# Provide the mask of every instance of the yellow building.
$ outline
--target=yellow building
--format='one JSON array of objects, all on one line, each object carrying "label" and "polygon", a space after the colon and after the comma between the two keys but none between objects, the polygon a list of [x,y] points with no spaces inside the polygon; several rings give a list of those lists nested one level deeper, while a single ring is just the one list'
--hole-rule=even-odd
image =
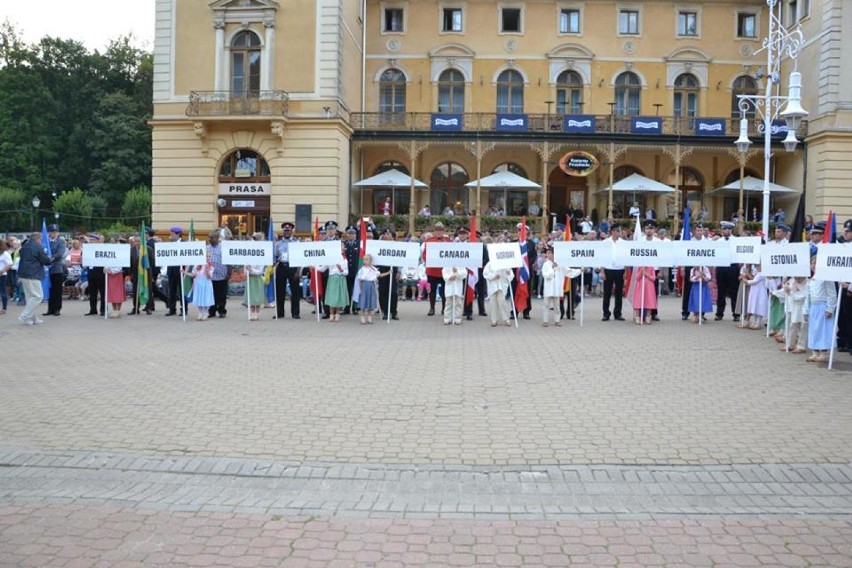
[{"label": "yellow building", "polygon": [[[388,196],[395,214],[415,214],[428,204],[434,214],[444,211],[517,214],[539,210],[544,221],[577,209],[603,218],[611,205],[616,216],[624,216],[634,201],[670,217],[688,202],[697,213],[703,206],[712,221],[733,215],[738,207],[738,191],[712,191],[745,175],[764,178],[759,113],[748,112],[752,149],[742,157],[734,146],[740,118],[736,94],[763,92],[765,56],[757,54],[769,24],[766,0],[641,1],[589,0],[584,1],[402,0],[393,1],[157,0],[153,137],[154,224],[160,227],[193,219],[200,229],[211,229],[224,221],[239,231],[265,230],[266,219],[295,220],[303,232],[314,217],[346,222],[350,215],[380,213]],[[821,217],[831,208],[852,216],[847,170],[852,89],[840,72],[850,50],[839,41],[841,28],[851,29],[852,9],[841,0],[780,0],[785,25],[801,22],[807,41],[800,58],[808,120],[797,133],[807,141],[789,155],[775,139],[770,179],[795,191],[772,199],[792,219],[801,189],[807,189],[807,212]],[[353,188],[354,183],[392,167],[427,183],[428,189]],[[541,184],[541,190],[465,188],[465,184],[498,171],[510,171]],[[609,186],[634,172],[676,188],[671,194],[610,193]],[[592,171],[565,167],[569,157]],[[746,208],[763,207],[754,193]]]}]

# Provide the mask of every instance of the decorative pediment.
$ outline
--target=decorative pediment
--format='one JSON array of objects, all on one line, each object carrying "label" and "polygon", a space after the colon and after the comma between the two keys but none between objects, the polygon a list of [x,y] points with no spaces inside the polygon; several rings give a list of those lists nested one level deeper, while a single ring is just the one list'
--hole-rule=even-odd
[{"label": "decorative pediment", "polygon": [[279,9],[279,2],[276,0],[215,0],[209,3],[209,7],[214,11],[223,10],[232,10],[249,11],[264,10],[268,9],[275,10]]},{"label": "decorative pediment", "polygon": [[549,59],[590,59],[594,58],[594,53],[582,45],[574,43],[566,43],[555,47],[546,54]]},{"label": "decorative pediment", "polygon": [[699,48],[686,46],[674,50],[664,59],[668,62],[682,62],[703,63],[707,63],[711,62],[711,58],[709,54]]},{"label": "decorative pediment", "polygon": [[466,46],[458,43],[447,43],[430,50],[429,54],[430,58],[434,58],[438,57],[443,58],[452,58],[456,57],[467,58],[472,58],[475,56],[475,52]]}]

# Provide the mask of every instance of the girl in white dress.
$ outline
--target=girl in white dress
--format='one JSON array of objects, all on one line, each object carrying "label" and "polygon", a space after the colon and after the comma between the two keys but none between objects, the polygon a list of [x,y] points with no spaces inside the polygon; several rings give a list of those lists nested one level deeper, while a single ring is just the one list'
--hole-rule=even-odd
[{"label": "girl in white dress", "polygon": [[761,329],[768,312],[768,290],[766,284],[766,278],[761,272],[761,268],[760,264],[756,264],[753,269],[752,276],[746,283],[749,288],[747,311],[748,329],[757,330]]},{"label": "girl in white dress", "polygon": [[191,295],[191,303],[195,305],[199,311],[197,320],[202,321],[207,320],[209,315],[209,309],[214,303],[212,280],[212,266],[209,262],[205,264],[196,266],[190,273],[194,280]]}]

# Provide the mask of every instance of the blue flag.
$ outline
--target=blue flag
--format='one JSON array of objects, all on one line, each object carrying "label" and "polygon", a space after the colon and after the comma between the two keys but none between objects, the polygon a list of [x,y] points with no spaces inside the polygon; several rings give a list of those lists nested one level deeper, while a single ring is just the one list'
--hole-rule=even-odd
[{"label": "blue flag", "polygon": [[[269,275],[268,282],[265,290],[267,299],[267,303],[271,303],[275,301],[275,295],[274,266],[268,267]],[[271,215],[268,221],[268,227],[267,238],[269,241],[274,243],[275,239],[274,224]]]},{"label": "blue flag", "polygon": [[[52,258],[53,255],[50,247],[50,243],[45,220],[43,217],[41,233],[42,239],[42,246],[44,251],[47,256]],[[49,269],[50,271],[50,266],[44,266],[44,275],[42,281],[43,297],[46,301],[49,297],[51,287]]]},{"label": "blue flag", "polygon": [[691,230],[690,226],[691,220],[690,218],[691,214],[691,209],[688,205],[684,210],[682,241],[691,240]]}]

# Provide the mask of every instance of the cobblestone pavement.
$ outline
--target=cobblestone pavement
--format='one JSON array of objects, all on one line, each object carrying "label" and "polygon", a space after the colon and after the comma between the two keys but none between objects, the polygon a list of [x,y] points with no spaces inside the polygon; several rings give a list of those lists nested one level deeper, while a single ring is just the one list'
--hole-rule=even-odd
[{"label": "cobblestone pavement", "polygon": [[0,319],[0,345],[5,346],[0,391],[0,566],[443,566],[447,565],[776,566],[852,566],[852,358],[839,353],[834,372],[778,350],[778,344],[756,332],[735,329],[730,320],[698,326],[679,320],[679,299],[663,298],[660,323],[645,328],[625,322],[601,322],[599,299],[590,297],[582,329],[576,319],[559,328],[521,320],[519,329],[489,326],[485,317],[453,328],[425,315],[425,303],[402,302],[399,322],[359,326],[353,316],[338,324],[313,321],[305,303],[301,320],[247,321],[233,298],[228,319],[185,323],[159,314],[106,321],[83,316],[83,302],[67,302],[62,316],[32,328],[18,324],[15,308]]}]

